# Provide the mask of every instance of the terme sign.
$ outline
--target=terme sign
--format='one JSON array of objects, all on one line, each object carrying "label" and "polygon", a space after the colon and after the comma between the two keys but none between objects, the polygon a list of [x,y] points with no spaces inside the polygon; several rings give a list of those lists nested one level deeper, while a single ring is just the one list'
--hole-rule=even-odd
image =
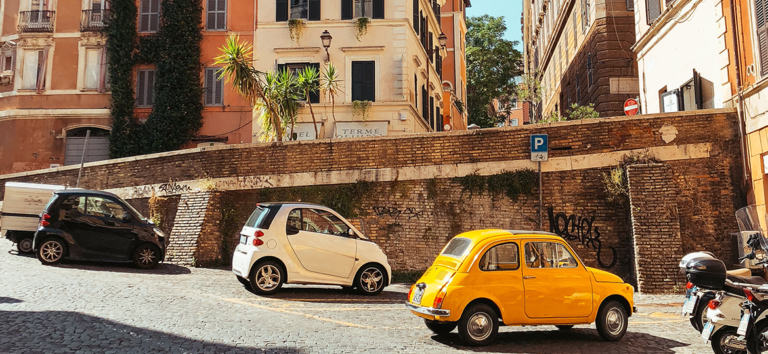
[{"label": "terme sign", "polygon": [[387,136],[387,128],[388,122],[338,122],[336,125],[335,138],[371,137],[378,136]]}]

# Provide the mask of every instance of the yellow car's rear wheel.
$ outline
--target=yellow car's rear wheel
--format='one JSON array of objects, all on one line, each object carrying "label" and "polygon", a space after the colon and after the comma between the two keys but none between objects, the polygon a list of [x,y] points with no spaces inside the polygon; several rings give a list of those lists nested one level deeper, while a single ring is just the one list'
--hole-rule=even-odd
[{"label": "yellow car's rear wheel", "polygon": [[456,322],[445,322],[426,320],[425,318],[425,324],[431,331],[437,335],[444,335],[449,333],[457,327],[458,323]]},{"label": "yellow car's rear wheel", "polygon": [[458,327],[460,336],[468,345],[475,346],[483,346],[492,343],[498,333],[499,325],[498,319],[499,317],[498,313],[488,305],[483,303],[477,303],[467,307],[459,321]]}]

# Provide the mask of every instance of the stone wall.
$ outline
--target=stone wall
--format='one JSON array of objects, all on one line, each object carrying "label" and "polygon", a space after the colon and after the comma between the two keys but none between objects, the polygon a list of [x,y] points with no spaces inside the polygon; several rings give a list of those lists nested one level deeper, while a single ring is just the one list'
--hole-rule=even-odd
[{"label": "stone wall", "polygon": [[[732,265],[735,258],[728,234],[738,229],[732,213],[745,202],[740,189],[740,165],[736,114],[728,109],[645,116],[599,119],[552,124],[409,136],[239,145],[195,149],[86,164],[82,186],[111,191],[140,206],[153,194],[178,198],[167,261],[185,265],[227,264],[238,241],[238,232],[257,203],[269,201],[318,201],[340,210],[383,248],[395,270],[425,269],[450,238],[461,232],[480,228],[539,229],[538,190],[513,200],[504,195],[466,190],[460,181],[468,176],[490,178],[504,172],[536,167],[529,159],[529,135],[547,133],[550,141],[550,161],[543,163],[543,229],[564,236],[587,265],[609,270],[634,283],[636,277],[648,285],[660,281],[657,287],[647,287],[649,292],[672,291],[677,283],[653,268],[634,269],[638,254],[652,264],[661,258],[664,272],[674,271],[682,253],[708,249]],[[675,187],[679,245],[674,252],[658,247],[649,248],[651,253],[638,253],[636,246],[668,237],[668,230],[658,234],[650,232],[652,225],[669,221],[636,214],[632,223],[627,205],[609,202],[603,183],[604,176],[628,155],[639,154],[653,155],[665,172],[659,176],[664,185]],[[78,169],[66,168],[0,176],[0,197],[5,181],[22,181],[74,185]],[[656,191],[653,184],[632,196],[636,202],[655,203],[651,198]],[[367,183],[366,190],[353,198],[339,199],[340,192],[361,183]],[[632,238],[632,228],[643,231]]]}]

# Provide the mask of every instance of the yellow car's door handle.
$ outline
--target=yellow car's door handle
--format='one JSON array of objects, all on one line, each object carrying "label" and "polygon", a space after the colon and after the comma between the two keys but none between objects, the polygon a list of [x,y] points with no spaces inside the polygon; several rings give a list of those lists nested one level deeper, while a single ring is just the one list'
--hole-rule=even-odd
[{"label": "yellow car's door handle", "polygon": [[534,279],[537,277],[533,276],[524,276],[523,279]]}]

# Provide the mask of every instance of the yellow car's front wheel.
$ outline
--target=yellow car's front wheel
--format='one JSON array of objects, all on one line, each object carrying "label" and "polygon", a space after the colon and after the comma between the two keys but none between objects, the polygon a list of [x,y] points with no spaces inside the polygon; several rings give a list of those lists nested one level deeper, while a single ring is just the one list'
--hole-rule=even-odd
[{"label": "yellow car's front wheel", "polygon": [[467,307],[461,317],[458,324],[460,337],[469,345],[476,346],[483,346],[492,343],[498,333],[499,325],[498,319],[499,317],[498,313],[488,305],[483,303],[477,303]]}]

